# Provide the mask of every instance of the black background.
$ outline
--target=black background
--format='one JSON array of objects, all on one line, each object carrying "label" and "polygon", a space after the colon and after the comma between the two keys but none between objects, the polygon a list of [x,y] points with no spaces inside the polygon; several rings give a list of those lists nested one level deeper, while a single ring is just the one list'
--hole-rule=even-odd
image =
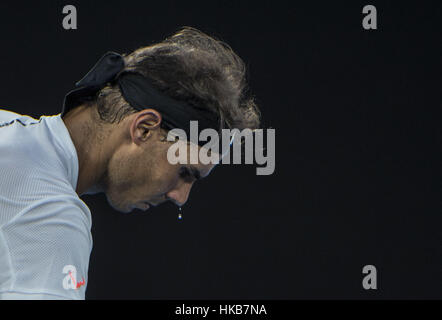
[{"label": "black background", "polygon": [[[262,110],[266,127],[276,129],[276,172],[269,176],[256,176],[255,167],[247,165],[219,166],[210,176],[194,186],[188,202],[183,208],[183,221],[178,221],[178,207],[167,204],[144,213],[121,214],[111,210],[102,194],[81,197],[92,211],[94,247],[90,262],[87,299],[359,299],[442,298],[442,246],[440,130],[441,86],[441,1],[408,3],[401,1],[254,2],[238,1],[40,1],[36,2],[4,1],[0,3],[1,75],[0,105],[5,109],[38,117],[60,113],[63,97],[106,51],[124,53],[161,40],[187,24],[228,42],[248,65],[250,86]],[[378,272],[378,290],[365,291],[362,287],[362,267],[368,264],[376,265]],[[378,29],[369,31],[362,29],[362,7],[367,4],[375,5],[378,12]],[[77,6],[78,30],[63,30],[62,7],[69,4]]]}]

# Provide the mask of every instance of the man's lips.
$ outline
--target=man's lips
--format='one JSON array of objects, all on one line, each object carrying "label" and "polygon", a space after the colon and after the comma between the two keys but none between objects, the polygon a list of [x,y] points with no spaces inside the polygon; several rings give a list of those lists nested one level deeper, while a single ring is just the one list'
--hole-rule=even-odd
[{"label": "man's lips", "polygon": [[133,207],[144,211],[148,210],[150,208],[150,204],[147,202],[142,202],[135,204]]}]

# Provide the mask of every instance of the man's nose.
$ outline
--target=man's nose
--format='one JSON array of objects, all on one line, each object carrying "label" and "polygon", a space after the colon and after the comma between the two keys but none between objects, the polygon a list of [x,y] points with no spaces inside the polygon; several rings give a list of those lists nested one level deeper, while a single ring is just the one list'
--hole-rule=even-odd
[{"label": "man's nose", "polygon": [[167,197],[176,203],[178,206],[182,206],[187,202],[193,183],[183,183],[178,186],[172,190],[167,193]]}]

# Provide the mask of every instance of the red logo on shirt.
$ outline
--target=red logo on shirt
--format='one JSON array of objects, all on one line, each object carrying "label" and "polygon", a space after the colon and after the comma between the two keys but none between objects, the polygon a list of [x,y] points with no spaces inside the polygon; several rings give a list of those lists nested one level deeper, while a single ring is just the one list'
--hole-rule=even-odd
[{"label": "red logo on shirt", "polygon": [[68,290],[69,289],[78,289],[82,286],[85,285],[85,281],[83,277],[82,276],[82,281],[77,282],[77,271],[75,267],[71,265],[68,265],[63,268],[63,274],[67,274],[63,280],[63,285],[64,289]]},{"label": "red logo on shirt", "polygon": [[71,272],[69,272],[69,276],[71,277],[72,282],[72,284],[73,282],[76,287],[76,289],[78,289],[85,284],[85,281],[83,277],[82,276],[82,281],[78,282],[77,283],[73,276]]}]

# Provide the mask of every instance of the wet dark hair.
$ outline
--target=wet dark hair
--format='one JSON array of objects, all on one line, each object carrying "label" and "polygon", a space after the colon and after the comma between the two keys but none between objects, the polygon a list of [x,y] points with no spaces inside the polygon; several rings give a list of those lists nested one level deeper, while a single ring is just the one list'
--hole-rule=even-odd
[{"label": "wet dark hair", "polygon": [[[177,32],[163,41],[146,47],[142,47],[129,54],[122,54],[125,61],[125,70],[132,70],[149,77],[157,89],[177,100],[181,100],[197,108],[210,109],[219,115],[222,123],[226,123],[226,128],[237,128],[241,130],[245,128],[256,129],[260,128],[260,112],[252,96],[248,96],[246,80],[246,68],[244,63],[238,55],[234,53],[229,45],[192,27],[184,27]],[[96,98],[90,102],[96,105],[101,120],[108,123],[120,122],[125,116],[139,111],[131,107],[124,98],[116,84],[109,84],[98,92]]]}]

